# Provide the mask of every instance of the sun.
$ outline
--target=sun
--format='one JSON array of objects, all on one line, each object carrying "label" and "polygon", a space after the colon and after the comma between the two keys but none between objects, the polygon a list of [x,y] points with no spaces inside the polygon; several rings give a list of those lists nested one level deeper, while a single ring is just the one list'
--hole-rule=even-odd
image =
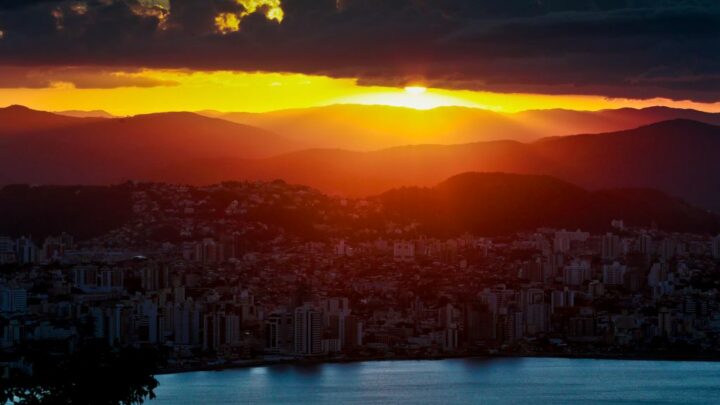
[{"label": "sun", "polygon": [[411,95],[419,95],[423,94],[427,91],[427,87],[417,86],[408,86],[404,88],[405,92]]},{"label": "sun", "polygon": [[387,106],[402,107],[423,110],[427,110],[439,107],[452,106],[458,106],[484,108],[486,107],[474,102],[454,96],[449,92],[436,89],[431,89],[418,85],[413,85],[402,88],[392,89],[377,87],[366,87],[361,89],[362,93],[356,95],[340,98],[333,103],[345,104],[385,105]]}]

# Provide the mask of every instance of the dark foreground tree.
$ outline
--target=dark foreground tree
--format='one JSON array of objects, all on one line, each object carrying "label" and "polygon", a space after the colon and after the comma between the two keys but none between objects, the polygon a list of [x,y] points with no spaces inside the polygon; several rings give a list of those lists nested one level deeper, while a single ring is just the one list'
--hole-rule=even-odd
[{"label": "dark foreground tree", "polygon": [[147,399],[155,398],[154,389],[159,385],[154,375],[158,365],[159,355],[153,350],[128,348],[113,350],[102,344],[85,345],[74,353],[68,356],[38,355],[29,355],[28,358],[33,365],[33,375],[13,375],[9,380],[0,380],[0,404],[8,403],[17,404],[65,404],[120,405],[141,404]]}]

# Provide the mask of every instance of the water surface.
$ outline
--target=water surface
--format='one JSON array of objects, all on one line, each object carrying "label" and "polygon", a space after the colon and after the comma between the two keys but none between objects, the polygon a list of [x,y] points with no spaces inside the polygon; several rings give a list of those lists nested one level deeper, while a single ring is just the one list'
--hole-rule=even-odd
[{"label": "water surface", "polygon": [[720,363],[712,362],[598,360],[588,359],[523,358],[501,359],[458,359],[431,361],[375,361],[339,364],[323,364],[308,366],[284,365],[220,371],[184,373],[158,376],[161,386],[155,391],[158,397],[152,404],[222,404],[237,403],[270,404],[388,404],[411,403],[435,404],[552,403],[720,403]]}]

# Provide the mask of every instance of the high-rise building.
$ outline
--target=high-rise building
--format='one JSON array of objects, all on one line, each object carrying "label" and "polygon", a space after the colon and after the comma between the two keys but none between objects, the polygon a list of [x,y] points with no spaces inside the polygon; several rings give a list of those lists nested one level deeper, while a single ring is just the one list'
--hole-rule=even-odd
[{"label": "high-rise building", "polygon": [[363,325],[359,318],[355,316],[350,315],[345,318],[344,328],[345,328],[344,334],[344,338],[343,347],[347,350],[351,350],[356,348],[362,346],[363,342]]},{"label": "high-rise building", "polygon": [[294,354],[305,356],[310,356],[322,354],[322,313],[313,309],[310,305],[306,305],[296,308],[294,315]]},{"label": "high-rise building", "polygon": [[9,237],[5,236],[0,236],[0,264],[11,263],[16,263],[15,250],[15,244],[14,240]]},{"label": "high-rise building", "polygon": [[410,261],[414,260],[415,254],[415,247],[412,242],[400,241],[394,242],[393,255],[395,261]]},{"label": "high-rise building", "polygon": [[652,265],[647,277],[647,282],[648,286],[653,287],[659,286],[661,282],[667,281],[669,269],[667,264],[659,262]]},{"label": "high-rise building", "polygon": [[574,307],[575,297],[576,291],[570,290],[565,286],[564,290],[553,290],[550,295],[551,301],[551,311],[554,311],[558,308]]},{"label": "high-rise building", "polygon": [[714,258],[720,258],[720,235],[719,235],[712,239],[712,254]]},{"label": "high-rise building", "polygon": [[241,323],[240,318],[238,315],[231,313],[225,315],[223,320],[225,324],[224,333],[225,335],[223,341],[224,344],[232,345],[240,343],[241,339]]},{"label": "high-rise building", "polygon": [[658,247],[658,253],[661,258],[665,260],[668,260],[674,257],[676,253],[676,244],[674,240],[670,238],[664,238],[660,243]]},{"label": "high-rise building", "polygon": [[107,337],[109,345],[123,345],[128,343],[130,339],[130,328],[133,309],[121,304],[116,304],[115,306],[107,310]]},{"label": "high-rise building", "polygon": [[222,311],[214,311],[204,315],[203,320],[203,350],[210,351],[216,351],[227,345],[231,345],[240,342],[240,319],[238,315]]},{"label": "high-rise building", "polygon": [[30,238],[22,237],[17,240],[15,248],[16,250],[16,255],[18,263],[23,264],[32,264],[37,262],[38,256],[38,250],[36,246]]},{"label": "high-rise building", "polygon": [[580,231],[580,230],[575,231],[571,231],[561,230],[554,233],[553,250],[557,253],[566,253],[570,251],[572,246],[571,243],[574,242],[584,242],[590,237],[589,233]]},{"label": "high-rise building", "polygon": [[292,314],[282,312],[272,314],[265,320],[265,350],[269,352],[288,354],[293,352],[293,340],[294,326]]},{"label": "high-rise building", "polygon": [[586,281],[590,279],[590,263],[585,260],[576,260],[564,267],[564,284],[571,286],[580,286]]},{"label": "high-rise building", "polygon": [[671,336],[673,327],[672,322],[673,317],[671,312],[665,308],[661,308],[658,313],[658,328],[661,335],[666,336]]},{"label": "high-rise building", "polygon": [[73,247],[74,239],[71,235],[63,232],[58,236],[48,236],[44,241],[42,248],[43,260],[53,261],[62,258],[67,250]]},{"label": "high-rise building", "polygon": [[545,292],[541,289],[533,288],[525,290],[521,296],[522,297],[523,311],[525,318],[525,330],[528,335],[534,335],[541,332],[547,331],[548,327],[548,307],[545,302]]},{"label": "high-rise building", "polygon": [[541,261],[538,259],[536,260],[530,261],[523,263],[522,268],[522,274],[523,278],[528,280],[532,282],[540,282],[544,281],[543,274],[543,266]]},{"label": "high-rise building", "polygon": [[7,236],[0,236],[0,254],[3,253],[14,253],[15,251],[15,241],[11,238]]},{"label": "high-rise building", "polygon": [[173,309],[173,325],[174,341],[175,345],[199,345],[200,341],[200,327],[201,313],[198,307],[190,301],[180,303],[175,303]]},{"label": "high-rise building", "polygon": [[479,342],[496,340],[497,336],[496,314],[491,310],[486,303],[477,302],[467,303],[464,308],[464,340],[467,345],[473,345]]},{"label": "high-rise building", "polygon": [[601,256],[603,260],[612,260],[616,259],[620,256],[622,252],[622,248],[621,239],[616,235],[611,234],[613,233],[609,233],[602,237]]},{"label": "high-rise building", "polygon": [[0,291],[0,312],[9,312],[13,313],[20,312],[25,312],[27,309],[27,292],[25,289],[13,288],[2,288]]},{"label": "high-rise building", "polygon": [[638,239],[638,251],[646,255],[651,255],[653,252],[653,243],[652,238],[650,235],[643,233]]},{"label": "high-rise building", "polygon": [[622,265],[615,261],[612,265],[607,265],[603,266],[603,283],[606,285],[624,285],[624,276],[626,272],[626,266]]},{"label": "high-rise building", "polygon": [[604,284],[599,281],[595,280],[589,283],[588,287],[588,291],[589,295],[593,298],[597,298],[603,296],[605,291]]},{"label": "high-rise building", "polygon": [[570,244],[571,240],[567,233],[563,232],[556,232],[553,242],[553,252],[566,253],[570,251]]}]

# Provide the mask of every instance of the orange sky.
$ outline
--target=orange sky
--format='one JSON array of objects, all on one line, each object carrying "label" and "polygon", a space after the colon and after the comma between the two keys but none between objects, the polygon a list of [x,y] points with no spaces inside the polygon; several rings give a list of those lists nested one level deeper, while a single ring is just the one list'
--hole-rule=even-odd
[{"label": "orange sky", "polygon": [[190,111],[209,110],[259,112],[295,108],[302,108],[342,103],[351,104],[377,104],[426,109],[442,106],[461,106],[483,108],[503,112],[514,112],[532,109],[559,108],[581,110],[594,110],[627,107],[639,108],[660,105],[720,112],[720,103],[708,104],[662,99],[638,100],[614,99],[598,96],[511,94],[437,89],[424,89],[421,82],[417,83],[417,88],[408,90],[400,88],[358,85],[354,79],[335,79],[326,77],[297,74],[229,72],[194,72],[183,70],[145,70],[131,72],[110,72],[119,83],[126,79],[130,83],[145,80],[159,84],[148,87],[135,87],[131,85],[111,88],[78,88],[70,81],[55,78],[49,88],[28,88],[0,89],[0,105],[22,104],[35,109],[54,111],[69,110],[104,110],[117,115],[129,115],[165,111]]}]

